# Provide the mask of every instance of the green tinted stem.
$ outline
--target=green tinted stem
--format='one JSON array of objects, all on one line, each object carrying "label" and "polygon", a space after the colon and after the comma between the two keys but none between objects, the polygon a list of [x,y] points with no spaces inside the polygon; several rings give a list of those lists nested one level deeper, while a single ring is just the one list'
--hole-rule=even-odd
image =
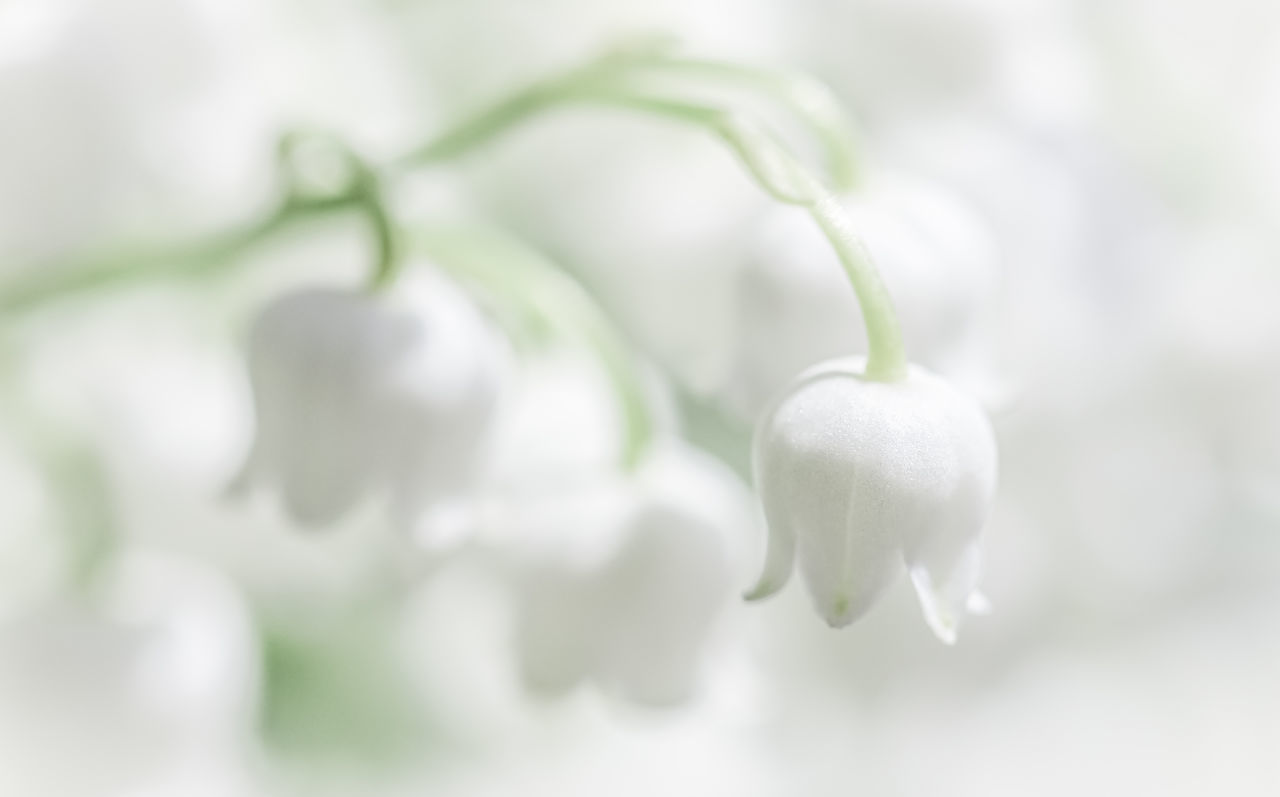
[{"label": "green tinted stem", "polygon": [[353,203],[348,197],[339,200],[284,204],[275,211],[260,219],[188,244],[118,253],[89,262],[66,266],[55,264],[32,270],[0,286],[0,315],[10,318],[35,309],[48,301],[70,297],[99,289],[134,283],[141,280],[198,277],[223,267],[297,222],[350,208]]},{"label": "green tinted stem", "polygon": [[806,74],[721,61],[694,58],[666,53],[656,53],[637,64],[640,69],[646,67],[675,74],[701,76],[720,81],[732,82],[759,89],[791,112],[807,126],[820,142],[825,152],[833,184],[838,191],[852,190],[858,178],[857,137],[854,124],[839,99],[824,83]]},{"label": "green tinted stem", "polygon": [[598,101],[701,127],[725,142],[738,156],[761,188],[777,200],[805,208],[831,243],[858,299],[867,333],[868,351],[865,377],[879,381],[896,381],[906,374],[906,358],[899,325],[890,295],[872,258],[838,199],[815,178],[782,146],[768,133],[743,117],[714,107],[637,94],[624,95],[614,93],[593,98]]},{"label": "green tinted stem", "polygon": [[500,231],[478,226],[416,230],[411,237],[412,246],[460,282],[474,286],[488,296],[496,296],[531,310],[542,324],[567,337],[578,339],[592,351],[612,386],[619,405],[625,432],[623,460],[628,467],[636,465],[654,437],[654,422],[639,364],[621,333],[586,290],[560,268],[531,247]]},{"label": "green tinted stem", "polygon": [[666,49],[665,42],[641,42],[633,46],[616,48],[565,72],[533,83],[438,135],[395,160],[392,165],[402,167],[420,167],[451,160],[487,143],[539,113],[573,103],[583,91],[589,91],[608,85],[634,63],[642,61]]}]

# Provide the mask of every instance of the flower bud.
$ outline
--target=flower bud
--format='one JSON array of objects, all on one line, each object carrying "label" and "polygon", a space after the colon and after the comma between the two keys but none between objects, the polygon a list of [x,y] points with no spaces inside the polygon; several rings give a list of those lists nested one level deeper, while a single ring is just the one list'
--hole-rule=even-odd
[{"label": "flower bud", "polygon": [[924,369],[911,365],[907,376],[898,382],[877,382],[863,378],[862,357],[825,362],[800,375],[759,422],[754,441],[754,471],[770,534],[764,573],[747,599],[765,598],[785,586],[797,555],[816,609],[833,628],[846,626],[870,610],[905,563],[929,625],[944,643],[954,642],[961,611],[977,609],[983,601],[976,591],[981,564],[980,534],[996,484],[997,456],[992,428],[977,403]]},{"label": "flower bud", "polygon": [[735,541],[750,522],[745,488],[715,464],[679,446],[657,455],[628,481],[572,497],[550,498],[550,513],[525,507],[520,545],[526,549],[518,559],[513,581],[517,593],[516,652],[525,682],[533,691],[561,695],[584,683],[593,683],[610,693],[639,704],[658,706],[685,702],[697,692],[714,635],[731,596],[737,560]]},{"label": "flower bud", "polygon": [[319,526],[335,522],[363,499],[376,493],[388,496],[395,520],[410,527],[433,501],[463,492],[479,463],[482,445],[496,402],[501,360],[499,345],[476,309],[455,289],[440,279],[406,280],[388,297],[328,288],[303,289],[278,298],[260,313],[249,338],[249,367],[257,415],[257,435],[239,483],[266,482],[278,487],[289,513],[302,525]]}]

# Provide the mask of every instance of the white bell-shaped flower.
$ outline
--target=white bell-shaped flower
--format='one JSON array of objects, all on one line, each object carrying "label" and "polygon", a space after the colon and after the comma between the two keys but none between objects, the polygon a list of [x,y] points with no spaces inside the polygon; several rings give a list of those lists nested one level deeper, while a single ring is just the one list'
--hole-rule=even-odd
[{"label": "white bell-shaped flower", "polygon": [[301,289],[277,299],[260,313],[249,338],[249,368],[257,415],[257,435],[239,484],[267,483],[278,488],[290,515],[303,525],[316,526],[333,523],[371,494],[386,495],[395,520],[412,529],[434,502],[465,492],[479,464],[501,379],[503,356],[498,340],[476,308],[458,290],[440,278],[417,274],[402,278],[387,296],[327,288]]},{"label": "white bell-shaped flower", "polygon": [[191,767],[222,778],[254,759],[251,741],[260,700],[260,657],[251,610],[239,592],[217,572],[196,562],[159,554],[131,552],[121,555],[98,583],[92,598],[50,597],[0,621],[0,762],[0,794],[56,795],[176,793],[155,787],[175,784]]},{"label": "white bell-shaped flower", "polygon": [[861,357],[825,362],[800,375],[760,421],[754,441],[754,473],[769,529],[769,546],[763,573],[749,600],[767,597],[785,586],[797,555],[816,608],[832,627],[844,627],[871,609],[905,563],[931,629],[946,643],[953,643],[963,610],[980,611],[985,602],[976,590],[981,566],[980,535],[996,485],[997,451],[991,426],[977,403],[928,371],[913,365],[901,381],[881,382],[864,379]]},{"label": "white bell-shaped flower", "polygon": [[517,647],[525,682],[536,691],[561,693],[588,679],[629,700],[648,705],[666,705],[686,701],[696,689],[709,637],[730,596],[731,576],[723,539],[717,530],[672,507],[659,505],[638,510],[619,530],[616,549],[587,568],[548,560],[522,574]]},{"label": "white bell-shaped flower", "polygon": [[[988,356],[985,326],[995,293],[997,256],[995,244],[982,218],[957,197],[925,181],[890,175],[875,175],[861,191],[844,199],[843,206],[873,257],[895,304],[906,347],[922,365],[968,386],[982,378]],[[826,239],[803,208],[778,207],[762,222],[757,245],[739,274],[736,285],[736,340],[724,396],[730,406],[752,419],[801,371],[824,360],[866,352],[866,342],[858,304]],[[985,393],[986,386],[972,385]]]},{"label": "white bell-shaped flower", "polygon": [[621,698],[645,705],[668,705],[684,702],[697,693],[711,653],[713,637],[728,604],[738,569],[737,543],[751,524],[747,491],[731,474],[705,457],[682,448],[671,448],[655,456],[632,482],[601,486],[578,495],[545,498],[545,507],[525,507],[512,581],[517,597],[515,648],[522,676],[531,690],[556,696],[585,683],[592,683]]}]

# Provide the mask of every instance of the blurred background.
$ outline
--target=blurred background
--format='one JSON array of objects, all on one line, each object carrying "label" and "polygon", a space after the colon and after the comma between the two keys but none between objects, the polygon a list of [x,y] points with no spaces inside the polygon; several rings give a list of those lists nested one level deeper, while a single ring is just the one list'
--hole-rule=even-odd
[{"label": "blurred background", "polygon": [[[379,795],[1272,795],[1280,793],[1280,151],[1280,5],[1266,0],[208,0],[0,0],[0,794],[112,797]],[[401,225],[483,224],[556,266],[624,342],[655,428],[649,454],[632,470],[618,464],[626,419],[598,353],[573,337],[513,331],[500,290],[439,288],[454,304],[479,307],[497,349],[495,407],[474,480],[410,532],[387,521],[375,495],[330,529],[301,528],[269,488],[233,500],[226,492],[255,440],[255,402],[244,359],[251,324],[264,303],[301,286],[359,287],[370,266],[370,243],[358,218],[328,216],[197,269],[186,246],[262,218],[277,196],[274,142],[297,124],[333,132],[376,164],[391,160],[539,77],[568,69],[630,36],[672,33],[697,57],[808,73],[827,84],[853,117],[860,179],[849,206],[898,303],[911,355],[983,400],[1000,439],[1001,483],[985,533],[987,616],[970,620],[953,648],[932,638],[903,578],[863,621],[834,632],[812,610],[799,578],[770,603],[744,604],[765,540],[747,463],[752,420],[773,393],[807,363],[860,349],[858,309],[821,242],[756,188],[725,149],[704,133],[614,110],[576,107],[543,115],[445,164],[386,177],[387,199]],[[822,161],[801,136],[788,136],[807,163]],[[714,88],[714,102],[759,104]]]}]

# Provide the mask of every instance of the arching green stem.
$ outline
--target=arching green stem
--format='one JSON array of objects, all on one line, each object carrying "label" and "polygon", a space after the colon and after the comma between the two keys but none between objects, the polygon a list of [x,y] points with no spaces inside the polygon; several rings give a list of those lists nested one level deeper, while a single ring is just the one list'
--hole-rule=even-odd
[{"label": "arching green stem", "polygon": [[564,73],[531,84],[446,131],[394,161],[396,166],[419,167],[449,160],[485,144],[539,113],[562,107],[599,102],[611,96],[633,94],[645,78],[666,73],[735,83],[759,90],[792,113],[813,132],[825,151],[832,180],[839,190],[851,189],[857,178],[856,139],[851,120],[833,93],[821,82],[804,74],[677,55],[666,40],[615,49]]},{"label": "arching green stem", "polygon": [[139,248],[133,251],[126,250],[90,261],[71,264],[54,263],[31,269],[0,286],[0,315],[11,318],[36,308],[50,300],[70,297],[97,289],[149,279],[194,277],[232,260],[300,218],[299,208],[282,207],[263,218],[188,244],[155,248]]},{"label": "arching green stem", "polygon": [[487,143],[538,113],[572,103],[583,91],[593,91],[609,85],[623,75],[630,66],[656,56],[670,47],[671,42],[663,37],[625,43],[565,72],[530,84],[419,146],[394,161],[394,166],[419,167],[450,160]]},{"label": "arching green stem", "polygon": [[371,290],[378,290],[392,283],[400,265],[399,248],[396,231],[383,197],[382,181],[375,168],[344,141],[324,131],[294,130],[282,135],[277,148],[277,166],[280,180],[286,191],[286,204],[300,205],[322,201],[344,201],[362,213],[368,225],[374,248],[374,266],[367,284]]},{"label": "arching green stem", "polygon": [[679,55],[668,51],[654,53],[637,64],[637,68],[688,76],[704,77],[721,82],[735,83],[760,90],[788,110],[808,127],[822,145],[833,184],[839,192],[853,189],[858,177],[857,138],[854,124],[840,101],[826,84],[804,73]]},{"label": "arching green stem", "polygon": [[577,282],[536,250],[502,231],[474,226],[414,230],[409,243],[460,282],[473,286],[489,296],[532,312],[542,325],[585,344],[594,354],[611,383],[619,405],[625,432],[623,459],[627,467],[636,465],[654,437],[654,422],[639,365],[623,337],[606,314]]},{"label": "arching green stem", "polygon": [[[828,142],[835,172],[848,175],[853,163],[844,117],[837,104],[821,85],[779,73],[673,56],[667,47],[647,44],[617,49],[560,76],[541,81],[427,143],[393,163],[391,167],[408,168],[455,156],[488,140],[536,112],[563,103],[582,103],[620,107],[697,126],[717,136],[735,153],[759,185],[776,200],[807,208],[835,249],[861,304],[868,341],[867,378],[889,381],[901,377],[906,368],[900,332],[890,297],[869,255],[837,201],[772,135],[742,116],[716,107],[638,91],[629,85],[648,68],[703,73],[773,86],[773,92],[804,114]],[[51,297],[154,274],[196,273],[226,262],[298,218],[327,210],[357,208],[367,219],[374,239],[375,263],[368,285],[376,291],[392,282],[402,261],[395,226],[384,202],[379,173],[342,141],[325,133],[297,131],[281,137],[278,164],[285,195],[277,211],[259,222],[221,237],[178,250],[117,258],[86,268],[37,272],[33,277],[0,290],[0,310],[13,311]],[[317,162],[331,165],[330,184],[312,178],[303,149],[317,146]],[[606,365],[616,357],[609,345],[596,346]]]},{"label": "arching green stem", "polygon": [[867,333],[868,353],[865,369],[865,378],[886,382],[896,381],[906,376],[907,361],[900,328],[890,295],[864,243],[854,231],[849,217],[836,198],[820,186],[816,186],[814,201],[807,205],[807,209],[831,243],[857,295]]},{"label": "arching green stem", "polygon": [[834,248],[858,299],[867,333],[868,349],[866,377],[879,381],[895,381],[906,374],[906,360],[900,329],[890,295],[869,253],[837,199],[767,132],[740,115],[712,107],[645,95],[611,93],[594,97],[600,102],[702,127],[728,144],[763,190],[779,201],[805,207]]},{"label": "arching green stem", "polygon": [[363,181],[354,198],[356,204],[362,211],[367,221],[373,241],[374,253],[374,267],[368,283],[370,290],[382,290],[391,284],[399,270],[402,260],[397,230],[382,199],[378,181],[370,174],[367,181]]}]

